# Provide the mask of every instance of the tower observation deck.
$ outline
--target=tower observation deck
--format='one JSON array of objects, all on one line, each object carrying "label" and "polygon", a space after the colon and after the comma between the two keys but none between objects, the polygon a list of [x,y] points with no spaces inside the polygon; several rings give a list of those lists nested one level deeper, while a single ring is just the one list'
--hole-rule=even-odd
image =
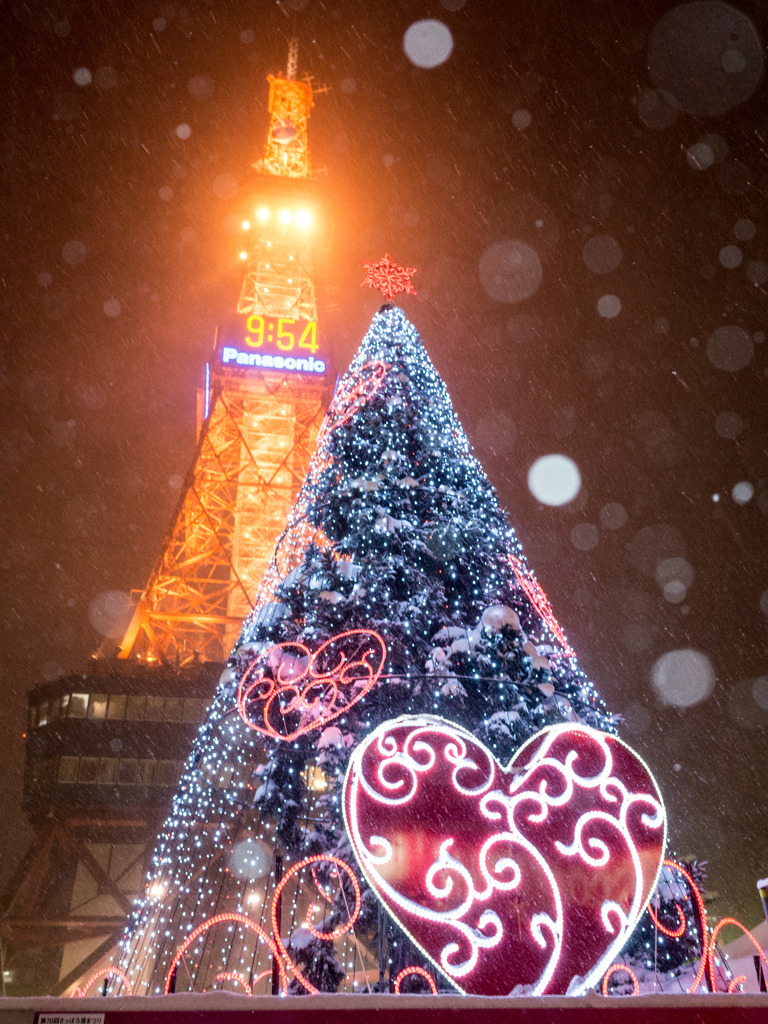
[{"label": "tower observation deck", "polygon": [[296,79],[296,46],[292,43],[286,75],[269,75],[269,128],[242,225],[243,280],[237,303],[217,329],[213,352],[198,399],[198,444],[169,530],[145,588],[136,597],[134,613],[116,658],[97,657],[84,673],[38,686],[30,692],[27,758],[23,807],[36,832],[36,839],[0,902],[0,947],[7,994],[63,993],[84,982],[110,955],[123,930],[125,917],[142,883],[158,828],[167,814],[174,789],[224,662],[253,603],[306,472],[333,383],[328,350],[318,326],[314,251],[323,228],[319,190],[312,179],[307,127],[314,96],[311,83]]}]

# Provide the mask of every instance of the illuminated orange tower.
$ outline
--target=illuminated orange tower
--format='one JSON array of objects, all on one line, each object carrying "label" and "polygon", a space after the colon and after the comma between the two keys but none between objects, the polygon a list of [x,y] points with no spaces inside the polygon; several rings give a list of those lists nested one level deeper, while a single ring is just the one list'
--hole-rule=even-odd
[{"label": "illuminated orange tower", "polygon": [[254,165],[259,175],[257,189],[243,224],[245,273],[235,316],[218,329],[210,380],[202,395],[198,447],[171,529],[123,641],[120,656],[183,663],[192,659],[220,661],[226,658],[247,615],[307,469],[329,393],[328,357],[318,339],[313,256],[320,222],[317,190],[312,183],[307,128],[314,95],[310,82],[296,80],[296,45],[292,42],[286,77],[269,75],[269,129],[263,158]]}]

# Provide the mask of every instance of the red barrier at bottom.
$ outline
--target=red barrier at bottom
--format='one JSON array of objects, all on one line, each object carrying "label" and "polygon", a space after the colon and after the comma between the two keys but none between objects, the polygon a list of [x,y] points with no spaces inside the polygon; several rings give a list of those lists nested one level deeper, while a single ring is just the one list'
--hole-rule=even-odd
[{"label": "red barrier at bottom", "polygon": [[235,993],[213,992],[199,995],[183,994],[160,997],[91,998],[72,1000],[46,998],[0,999],[0,1024],[458,1024],[625,1024],[766,1024],[768,1020],[768,995],[681,995],[675,996],[603,997],[593,994],[582,997],[501,998],[418,995],[334,995],[249,998]]}]

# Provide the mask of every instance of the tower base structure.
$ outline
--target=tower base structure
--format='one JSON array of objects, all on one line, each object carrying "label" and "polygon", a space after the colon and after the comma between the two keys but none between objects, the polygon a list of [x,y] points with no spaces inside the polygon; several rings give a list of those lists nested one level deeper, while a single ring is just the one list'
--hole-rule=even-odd
[{"label": "tower base structure", "polygon": [[109,959],[124,929],[126,917],[143,884],[158,830],[168,814],[173,794],[199,725],[203,720],[222,667],[216,663],[192,664],[184,668],[95,659],[89,671],[40,685],[30,692],[23,808],[36,835],[0,900],[0,947],[4,995],[46,992],[55,995],[66,993]]}]

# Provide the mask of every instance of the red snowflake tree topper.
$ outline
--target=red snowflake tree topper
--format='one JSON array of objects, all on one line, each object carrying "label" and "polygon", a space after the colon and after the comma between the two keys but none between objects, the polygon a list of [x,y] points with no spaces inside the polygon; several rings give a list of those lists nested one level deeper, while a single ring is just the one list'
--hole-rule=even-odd
[{"label": "red snowflake tree topper", "polygon": [[417,294],[410,280],[411,276],[416,272],[416,268],[410,267],[402,267],[395,263],[388,253],[376,263],[363,261],[363,265],[366,269],[367,275],[361,286],[368,286],[380,290],[386,300],[390,300],[399,292]]}]

